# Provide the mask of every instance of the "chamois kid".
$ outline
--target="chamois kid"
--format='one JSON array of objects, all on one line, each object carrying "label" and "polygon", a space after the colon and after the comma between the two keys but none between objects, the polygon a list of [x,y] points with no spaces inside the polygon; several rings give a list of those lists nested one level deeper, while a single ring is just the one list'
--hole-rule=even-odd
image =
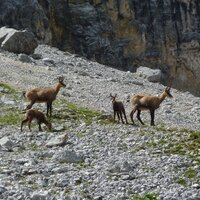
[{"label": "chamois kid", "polygon": [[112,102],[114,114],[114,123],[115,121],[116,115],[117,113],[118,121],[119,123],[121,118],[122,123],[124,123],[123,119],[123,115],[122,117],[123,114],[126,122],[127,125],[128,123],[126,115],[124,106],[122,102],[120,101],[116,101],[117,94],[116,93],[114,97],[110,92],[110,95]]},{"label": "chamois kid", "polygon": [[47,107],[47,117],[50,112],[50,118],[52,115],[52,104],[54,100],[55,100],[57,95],[59,91],[62,87],[66,87],[66,86],[63,81],[64,81],[64,79],[63,77],[59,77],[58,82],[55,86],[51,87],[43,88],[37,88],[29,90],[23,93],[23,94],[25,97],[30,103],[26,108],[27,110],[32,108],[33,104],[36,103],[46,103]]},{"label": "chamois kid", "polygon": [[131,97],[130,100],[132,106],[132,110],[130,114],[130,117],[133,124],[134,124],[133,116],[136,111],[137,111],[137,118],[140,122],[140,123],[144,125],[144,124],[140,117],[141,111],[145,110],[149,110],[150,111],[151,119],[151,126],[153,126],[155,125],[154,121],[155,111],[160,105],[165,98],[168,97],[172,98],[172,96],[170,92],[170,87],[167,87],[163,92],[161,95],[157,96],[153,96],[137,95]]},{"label": "chamois kid", "polygon": [[31,109],[30,109],[26,111],[26,117],[21,123],[21,130],[22,132],[23,124],[27,122],[28,122],[28,126],[30,131],[31,131],[31,126],[30,128],[32,120],[35,119],[37,122],[39,127],[39,131],[42,131],[41,124],[43,123],[47,126],[50,131],[51,129],[51,123],[46,120],[45,115],[41,112],[37,110]]}]

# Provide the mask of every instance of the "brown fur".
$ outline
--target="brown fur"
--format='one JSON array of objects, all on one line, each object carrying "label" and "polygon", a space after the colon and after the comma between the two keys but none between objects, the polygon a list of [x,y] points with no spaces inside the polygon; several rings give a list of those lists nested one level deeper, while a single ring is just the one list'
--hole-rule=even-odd
[{"label": "brown fur", "polygon": [[37,122],[39,127],[39,131],[42,131],[41,124],[43,123],[47,126],[50,131],[51,129],[51,123],[46,120],[45,115],[41,112],[37,110],[31,109],[30,109],[26,111],[26,117],[21,123],[21,130],[22,132],[23,124],[27,122],[28,122],[28,126],[30,131],[31,131],[31,123],[33,119],[36,119]]},{"label": "brown fur", "polygon": [[116,115],[117,113],[118,121],[119,123],[121,118],[122,123],[124,123],[123,119],[123,115],[122,117],[123,114],[126,122],[127,125],[128,123],[126,115],[124,106],[122,102],[120,101],[116,101],[117,94],[114,95],[116,96],[112,96],[112,94],[110,94],[110,96],[112,100],[113,109],[114,113],[114,123],[115,121]]},{"label": "brown fur", "polygon": [[134,124],[133,116],[136,111],[137,111],[137,117],[141,124],[144,124],[140,117],[141,111],[144,110],[148,110],[150,111],[151,119],[151,126],[153,126],[155,125],[154,120],[155,111],[160,105],[164,99],[168,96],[168,97],[172,97],[172,95],[170,93],[170,88],[167,87],[161,95],[157,96],[153,96],[137,95],[131,97],[130,101],[132,106],[132,110],[130,114],[131,120],[133,123]]},{"label": "brown fur", "polygon": [[47,115],[48,115],[50,111],[50,116],[52,116],[52,102],[55,100],[58,93],[61,87],[65,87],[66,86],[63,82],[63,77],[61,77],[60,76],[59,81],[56,85],[52,87],[42,88],[38,88],[32,89],[24,93],[24,95],[29,102],[30,100],[30,104],[25,108],[27,109],[31,109],[34,103],[41,103],[45,102],[47,105]]}]

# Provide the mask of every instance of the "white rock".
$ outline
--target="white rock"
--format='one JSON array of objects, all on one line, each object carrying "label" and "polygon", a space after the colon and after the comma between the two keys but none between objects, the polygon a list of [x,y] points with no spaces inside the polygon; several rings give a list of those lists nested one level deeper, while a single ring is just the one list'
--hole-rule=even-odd
[{"label": "white rock", "polygon": [[136,72],[137,74],[146,78],[147,78],[148,81],[153,82],[160,82],[161,78],[161,70],[157,69],[151,69],[147,67],[140,66],[137,70]]}]

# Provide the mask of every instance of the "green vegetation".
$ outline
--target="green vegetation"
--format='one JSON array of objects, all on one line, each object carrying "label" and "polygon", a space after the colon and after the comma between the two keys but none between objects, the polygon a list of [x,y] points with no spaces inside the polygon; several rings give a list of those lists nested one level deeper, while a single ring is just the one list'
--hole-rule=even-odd
[{"label": "green vegetation", "polygon": [[32,143],[28,145],[28,148],[32,150],[32,151],[36,151],[41,147],[39,145],[35,143]]},{"label": "green vegetation", "polygon": [[190,167],[191,168],[189,168],[186,170],[184,176],[185,174],[185,177],[190,179],[198,177],[197,176],[198,172],[194,169]]},{"label": "green vegetation", "polygon": [[[151,139],[146,142],[144,140],[144,143],[137,147],[137,150],[143,149],[147,149],[147,148],[153,151],[155,150],[159,150],[166,154],[172,154],[185,155],[191,158],[192,158],[198,162],[200,162],[200,157],[199,153],[200,145],[200,131],[196,131],[184,129],[168,128],[163,127],[165,126],[159,126],[154,128],[149,128],[143,127],[145,128],[140,130],[142,136],[143,135],[147,135]],[[156,128],[156,133],[155,131]]]},{"label": "green vegetation", "polygon": [[21,122],[20,112],[19,110],[7,107],[1,107],[0,110],[1,111],[0,118],[0,125],[19,125]]},{"label": "green vegetation", "polygon": [[191,178],[192,182],[194,182],[199,183],[199,179],[197,170],[196,170],[191,167],[189,167],[184,173],[181,178],[178,179],[177,183],[184,186],[185,187],[189,186],[188,185],[187,181],[188,182]]},{"label": "green vegetation", "polygon": [[158,195],[154,193],[145,193],[141,196],[137,194],[134,195],[133,200],[157,200]]},{"label": "green vegetation", "polygon": [[[2,105],[4,106],[0,106],[0,125],[16,125],[20,124],[20,111],[18,109],[11,105]],[[0,82],[0,87],[5,89],[5,92],[0,93],[0,97],[3,96],[7,99],[10,100],[15,100],[19,98],[17,94],[17,91],[9,86],[5,84],[1,83]]]},{"label": "green vegetation", "polygon": [[180,178],[177,182],[179,184],[185,187],[187,187],[187,184],[185,179],[184,178]]},{"label": "green vegetation", "polygon": [[174,154],[187,155],[190,157],[192,157],[199,162],[200,162],[199,152],[198,152],[200,148],[200,132],[198,131],[192,131],[188,130],[186,135],[183,136],[185,137],[177,138],[172,139],[174,140],[169,140],[168,143],[164,149],[164,152],[168,154]]},{"label": "green vegetation", "polygon": [[55,107],[63,108],[59,110],[58,110],[56,114],[53,116],[57,119],[61,120],[69,120],[73,122],[78,122],[82,121],[86,123],[86,125],[90,125],[94,120],[98,121],[101,124],[106,124],[110,123],[110,119],[101,119],[101,117],[103,114],[104,113],[94,110],[88,108],[80,107],[66,100],[62,99],[55,102]]},{"label": "green vegetation", "polygon": [[5,85],[7,84],[0,83],[0,87],[5,89],[7,92],[12,93],[16,93],[16,90],[15,89],[10,87],[11,86]]}]

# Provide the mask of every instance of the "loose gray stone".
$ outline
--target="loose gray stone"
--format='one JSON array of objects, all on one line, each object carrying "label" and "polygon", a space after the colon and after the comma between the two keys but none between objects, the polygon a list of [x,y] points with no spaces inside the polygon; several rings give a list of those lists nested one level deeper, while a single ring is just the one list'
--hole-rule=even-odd
[{"label": "loose gray stone", "polygon": [[75,153],[76,152],[66,150],[63,152],[59,152],[55,153],[55,156],[54,154],[53,159],[57,160],[62,163],[77,163],[82,162],[85,160],[80,156]]},{"label": "loose gray stone", "polygon": [[33,62],[30,56],[29,56],[25,54],[19,54],[19,60],[26,63],[30,63]]},{"label": "loose gray stone", "polygon": [[66,143],[68,138],[67,134],[65,134],[58,137],[54,138],[53,138],[49,141],[48,141],[46,145],[47,147],[60,146],[64,146]]},{"label": "loose gray stone", "polygon": [[9,137],[6,136],[0,139],[0,145],[4,148],[8,149],[8,150],[12,149],[12,148],[14,144],[9,138]]},{"label": "loose gray stone", "polygon": [[39,192],[34,192],[31,197],[31,200],[49,200],[50,198],[49,192],[47,191],[43,191]]}]

